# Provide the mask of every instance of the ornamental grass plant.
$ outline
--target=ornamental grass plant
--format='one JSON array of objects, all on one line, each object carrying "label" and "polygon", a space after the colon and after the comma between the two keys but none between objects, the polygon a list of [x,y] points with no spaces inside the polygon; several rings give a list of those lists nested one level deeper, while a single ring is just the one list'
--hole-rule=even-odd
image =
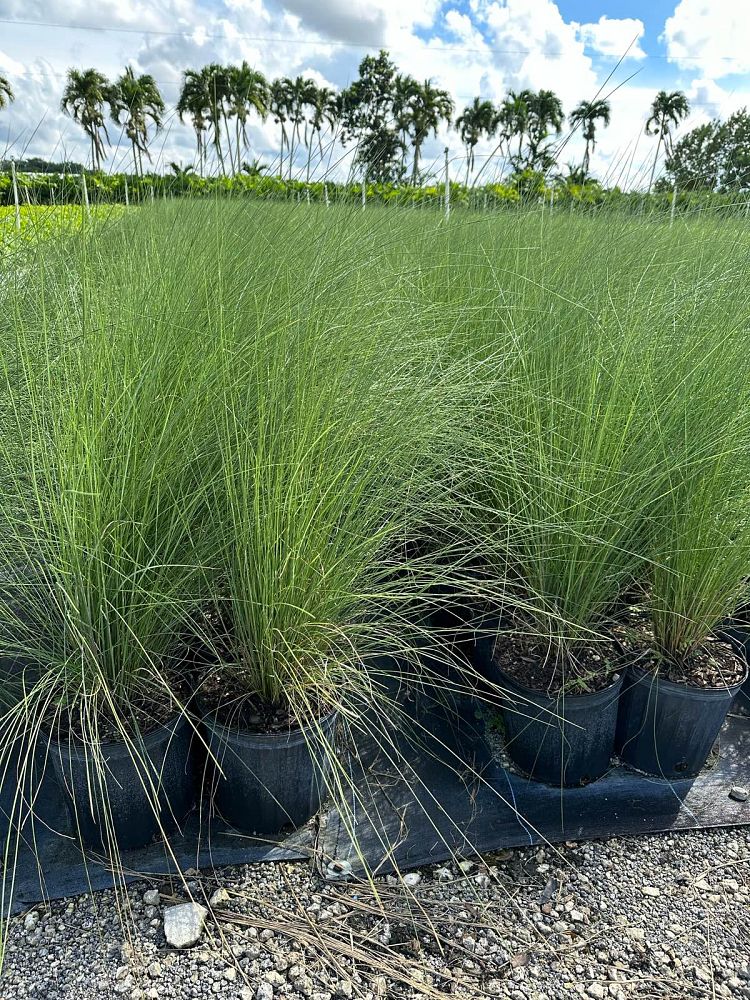
[{"label": "ornamental grass plant", "polygon": [[[28,763],[58,740],[82,743],[91,757],[91,788],[106,792],[101,746],[114,737],[129,746],[137,767],[143,733],[190,709],[193,693],[239,722],[260,703],[281,711],[286,724],[309,724],[321,743],[323,714],[338,711],[348,749],[363,737],[373,741],[401,774],[409,768],[397,729],[418,740],[429,735],[404,703],[415,690],[430,700],[473,690],[474,672],[458,663],[433,613],[455,601],[479,609],[458,631],[506,635],[550,661],[558,690],[577,691],[612,673],[612,628],[634,600],[645,608],[663,657],[681,658],[734,610],[748,577],[748,376],[744,336],[748,318],[747,235],[735,222],[577,218],[530,209],[489,217],[467,213],[446,223],[426,211],[185,200],[133,209],[117,219],[33,247],[2,289],[0,486],[2,585],[0,640],[13,680],[0,722],[0,775],[21,738]],[[328,744],[329,786],[354,841],[367,791],[355,783],[341,744]],[[599,668],[583,653],[602,651]]]},{"label": "ornamental grass plant", "polygon": [[[453,461],[460,456],[473,397],[467,365],[455,363],[452,319],[421,310],[406,263],[432,232],[412,234],[409,221],[375,215],[367,227],[353,226],[350,214],[321,225],[324,212],[292,215],[282,206],[253,206],[245,216],[228,203],[158,208],[126,216],[104,232],[85,229],[55,252],[43,253],[9,291],[1,334],[9,432],[3,440],[3,561],[12,571],[20,600],[3,599],[0,615],[3,648],[18,660],[23,696],[3,717],[3,755],[22,737],[30,762],[37,752],[47,763],[57,744],[84,749],[90,798],[109,798],[103,748],[112,740],[124,742],[156,808],[157,791],[142,752],[148,730],[186,711],[193,687],[206,683],[191,670],[191,636],[227,650],[248,694],[289,705],[296,721],[338,707],[356,724],[372,702],[399,714],[378,663],[395,654],[415,665],[429,636],[425,616],[437,582],[460,575],[464,553],[443,540],[422,546],[424,532],[449,525],[455,501]],[[227,648],[215,622],[230,622]],[[351,778],[343,772],[333,779],[342,787]],[[105,846],[116,856],[114,831]]]},{"label": "ornamental grass plant", "polygon": [[[474,489],[477,533],[487,532],[487,553],[507,587],[500,608],[504,630],[539,649],[551,665],[559,664],[558,687],[584,648],[605,649],[633,585],[653,587],[654,606],[665,622],[689,621],[703,635],[729,612],[740,591],[747,561],[742,542],[746,505],[743,467],[748,410],[741,330],[746,322],[746,237],[739,229],[718,222],[679,228],[609,219],[606,241],[597,222],[567,219],[541,220],[522,217],[504,246],[488,228],[476,252],[487,258],[484,306],[474,300],[475,342],[484,346],[487,361],[475,369],[491,383],[498,340],[502,345],[503,378],[477,422],[478,468]],[[729,534],[733,537],[733,567],[719,554]],[[715,514],[725,503],[736,513],[729,523]],[[691,524],[685,505],[685,489],[695,498]],[[699,612],[697,601],[713,603],[711,611]],[[709,533],[712,540],[703,550],[698,539]],[[739,474],[733,482],[728,472],[734,464]],[[692,580],[685,564],[694,560]]]}]

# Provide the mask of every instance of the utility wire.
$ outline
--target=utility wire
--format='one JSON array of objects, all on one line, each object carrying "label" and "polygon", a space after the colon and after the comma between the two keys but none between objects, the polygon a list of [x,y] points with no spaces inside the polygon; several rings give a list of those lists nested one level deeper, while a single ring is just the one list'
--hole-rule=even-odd
[{"label": "utility wire", "polygon": [[[111,32],[149,36],[180,37],[189,38],[195,35],[198,29],[194,28],[175,31],[116,26],[76,24],[25,19],[0,18],[0,23],[36,27],[102,32]],[[240,40],[271,44],[290,44],[334,47],[367,50],[385,46],[379,42],[371,44],[356,43],[313,37],[302,38],[282,35],[264,36],[245,34],[234,34],[230,37],[222,33],[201,33],[200,37],[205,40],[229,41]],[[563,50],[541,50],[517,48],[504,48],[488,46],[476,47],[453,45],[441,45],[436,52],[462,52],[479,54],[518,55],[524,56],[537,55],[554,58],[566,55]],[[710,60],[736,61],[736,56],[673,56],[657,53],[648,53],[642,58],[701,63]],[[402,53],[406,51],[388,46],[389,51]]]}]

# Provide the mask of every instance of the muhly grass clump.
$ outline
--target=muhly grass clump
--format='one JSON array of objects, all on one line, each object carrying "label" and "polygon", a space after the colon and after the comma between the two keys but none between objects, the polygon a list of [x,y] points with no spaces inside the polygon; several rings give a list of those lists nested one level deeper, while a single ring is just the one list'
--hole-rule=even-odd
[{"label": "muhly grass clump", "polygon": [[705,263],[696,281],[701,290],[685,296],[680,309],[680,322],[684,335],[678,349],[674,331],[664,346],[658,405],[654,410],[652,427],[662,452],[663,487],[650,522],[649,557],[651,566],[647,587],[648,604],[656,648],[667,663],[678,667],[746,600],[750,544],[750,362],[744,341],[750,315],[747,248],[739,246],[736,253],[727,252],[722,260]]},{"label": "muhly grass clump", "polygon": [[[491,362],[501,340],[504,376],[477,420],[477,472],[473,492],[477,536],[485,535],[488,560],[507,584],[500,608],[504,630],[539,641],[563,670],[578,649],[609,640],[608,627],[632,581],[652,581],[654,605],[663,621],[690,620],[695,634],[704,636],[739,597],[748,559],[742,543],[746,504],[743,428],[748,415],[740,331],[746,323],[746,237],[734,229],[704,223],[691,230],[608,220],[608,239],[596,221],[554,220],[535,236],[532,219],[518,219],[512,239],[476,229],[474,256],[485,255],[484,296],[473,298],[474,344],[483,345],[488,363],[475,366],[478,378],[492,380]],[[733,537],[732,567],[721,561],[726,580],[718,580],[719,553],[729,534]],[[728,504],[735,513],[730,525],[716,514]],[[739,473],[733,490],[725,474],[734,462]],[[692,524],[686,514],[686,485],[692,493]],[[709,599],[715,607],[700,611],[696,602]]]},{"label": "muhly grass clump", "polygon": [[[452,317],[422,311],[406,263],[422,242],[402,221],[375,215],[367,228],[274,207],[254,206],[245,217],[228,204],[137,213],[106,234],[84,234],[61,253],[41,258],[23,290],[13,290],[3,326],[3,370],[13,431],[4,442],[4,561],[19,570],[21,602],[3,601],[0,621],[5,649],[23,656],[23,697],[3,716],[4,746],[22,734],[30,756],[51,739],[80,741],[90,755],[92,789],[107,795],[100,743],[115,737],[125,740],[138,767],[139,737],[167,716],[184,710],[195,676],[188,676],[183,659],[192,634],[216,642],[208,623],[229,622],[229,657],[247,694],[289,704],[297,721],[318,718],[320,708],[339,709],[355,727],[373,702],[399,717],[377,663],[390,653],[416,665],[429,634],[424,619],[436,581],[460,577],[462,557],[420,545],[424,531],[451,523],[465,433],[473,398],[468,368],[454,360]],[[331,784],[345,790],[350,777],[339,767]]]}]

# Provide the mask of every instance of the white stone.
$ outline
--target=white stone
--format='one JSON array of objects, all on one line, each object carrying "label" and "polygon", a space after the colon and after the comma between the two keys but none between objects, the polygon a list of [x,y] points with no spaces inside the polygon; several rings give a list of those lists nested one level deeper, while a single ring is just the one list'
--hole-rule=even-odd
[{"label": "white stone", "polygon": [[421,881],[421,874],[418,872],[413,872],[406,874],[403,878],[403,884],[410,888],[416,887]]},{"label": "white stone", "polygon": [[202,934],[209,911],[203,906],[193,902],[168,907],[164,913],[164,931],[167,944],[174,948],[181,949],[191,947],[198,942]]},{"label": "white stone", "polygon": [[160,892],[156,888],[145,891],[142,898],[145,905],[150,906],[158,906],[160,903]]},{"label": "white stone", "polygon": [[586,990],[586,995],[595,999],[593,1000],[603,1000],[607,995],[607,991],[604,986],[598,983],[591,983]]},{"label": "white stone", "polygon": [[229,902],[231,898],[226,889],[222,888],[218,888],[212,894],[209,901],[209,904],[213,909]]}]

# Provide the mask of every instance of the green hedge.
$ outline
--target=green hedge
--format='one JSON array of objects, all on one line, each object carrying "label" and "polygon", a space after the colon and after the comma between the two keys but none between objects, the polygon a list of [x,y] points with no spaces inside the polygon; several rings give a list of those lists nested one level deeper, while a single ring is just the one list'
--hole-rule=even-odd
[{"label": "green hedge", "polygon": [[[249,176],[202,178],[196,175],[169,176],[152,174],[143,177],[121,174],[86,173],[86,181],[90,203],[125,203],[127,194],[132,203],[146,202],[152,198],[213,195],[248,196],[261,199],[323,202],[326,191],[330,202],[358,202],[361,198],[361,185],[286,180],[273,176]],[[636,214],[668,214],[672,208],[672,192],[657,192],[647,195],[640,192],[624,192],[617,188],[606,190],[593,180],[585,185],[546,181],[540,175],[527,172],[503,183],[493,183],[471,189],[459,183],[451,183],[451,205],[456,208],[486,209],[545,201],[556,205],[595,209],[612,206]],[[18,182],[21,204],[46,205],[80,203],[83,197],[81,176],[70,174],[18,174]],[[417,207],[443,204],[445,186],[440,183],[418,187],[371,183],[366,186],[367,201]],[[710,209],[725,214],[746,214],[748,201],[735,195],[678,192],[675,207],[681,213]],[[11,174],[0,172],[0,206],[13,205]]]}]

